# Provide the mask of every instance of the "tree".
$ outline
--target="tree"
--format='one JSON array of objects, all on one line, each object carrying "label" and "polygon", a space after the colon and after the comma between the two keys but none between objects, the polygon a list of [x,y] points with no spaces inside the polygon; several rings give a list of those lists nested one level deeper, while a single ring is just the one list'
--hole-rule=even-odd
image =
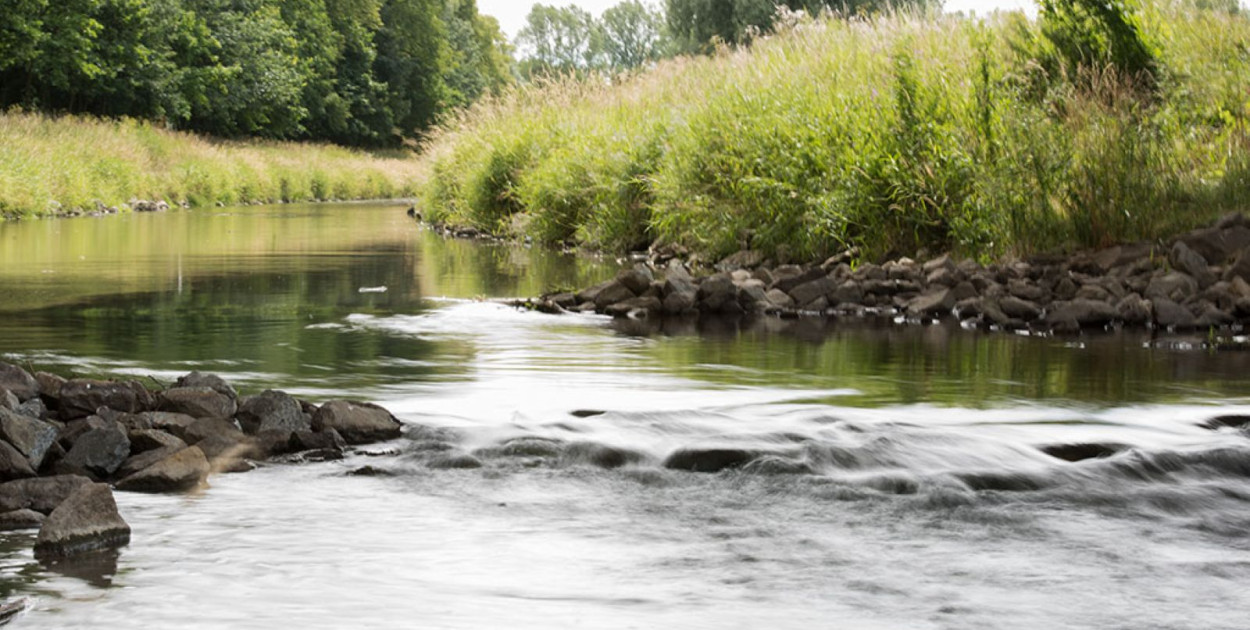
[{"label": "tree", "polygon": [[394,117],[396,136],[411,137],[433,124],[437,115],[447,106],[449,96],[443,73],[450,63],[450,53],[445,26],[440,18],[443,8],[441,0],[386,0],[381,9],[382,26],[377,38],[378,55],[375,65],[378,77],[388,85],[388,105]]},{"label": "tree", "polygon": [[444,17],[447,26],[451,58],[443,76],[449,90],[449,101],[452,106],[461,107],[468,105],[487,93],[497,93],[512,80],[509,47],[495,18],[478,14],[475,0],[448,0]]},{"label": "tree", "polygon": [[852,15],[918,7],[922,8],[941,4],[938,0],[667,0],[667,21],[669,29],[680,49],[686,52],[706,52],[716,41],[732,44],[744,44],[752,32],[766,32],[770,30],[777,15],[776,8],[780,4],[794,11],[803,10],[813,15],[829,9],[845,15]]},{"label": "tree", "polygon": [[528,76],[556,73],[582,72],[595,67],[597,63],[598,49],[595,45],[597,22],[590,13],[574,5],[561,8],[536,3],[527,17],[527,23],[517,36],[518,45],[527,56],[521,65],[522,73]]},{"label": "tree", "polygon": [[657,60],[665,55],[669,47],[663,13],[659,10],[651,7],[638,0],[627,0],[603,12],[601,23],[599,45],[608,66],[617,71],[634,69]]}]

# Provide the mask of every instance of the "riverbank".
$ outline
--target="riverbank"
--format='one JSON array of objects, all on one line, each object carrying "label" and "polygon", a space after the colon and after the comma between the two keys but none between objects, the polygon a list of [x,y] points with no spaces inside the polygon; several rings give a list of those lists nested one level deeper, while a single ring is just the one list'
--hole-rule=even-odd
[{"label": "riverbank", "polygon": [[405,154],[374,154],[321,144],[262,141],[225,141],[161,129],[148,123],[131,120],[112,121],[80,117],[51,117],[22,113],[4,113],[0,115],[0,142],[6,149],[0,156],[0,219],[148,209],[145,203],[196,206],[274,202],[379,199],[413,196],[415,182],[422,167]]},{"label": "riverbank", "polygon": [[[955,16],[798,21],[785,33],[709,57],[677,59],[620,81],[562,81],[524,88],[466,111],[434,135],[423,156],[430,176],[420,186],[422,214],[429,220],[501,235],[622,252],[662,243],[679,245],[712,261],[746,248],[785,262],[818,261],[854,246],[873,261],[925,249],[979,260],[1057,250],[1072,251],[1169,237],[1250,205],[1250,113],[1245,105],[1250,63],[1239,43],[1250,39],[1250,20],[1239,14],[1162,1],[1146,4],[1119,26],[1130,32],[1099,33],[1096,20],[1044,23],[1005,13],[977,21]],[[1078,62],[1114,35],[1144,51],[1140,69],[1112,57],[1094,72]],[[1087,24],[1094,32],[1071,33],[1074,24]]]},{"label": "riverbank", "polygon": [[1052,334],[1115,327],[1155,328],[1170,331],[1236,331],[1250,323],[1250,222],[1243,214],[1229,214],[1212,225],[1160,243],[1144,242],[1063,256],[1042,255],[983,266],[970,258],[958,262],[948,254],[922,262],[906,258],[855,265],[858,252],[848,251],[815,265],[778,264],[759,251],[745,250],[724,259],[707,273],[695,276],[684,261],[666,252],[652,252],[648,261],[621,271],[614,279],[579,291],[550,294],[522,305],[547,312],[595,312],[621,318],[653,320],[664,317],[770,315],[786,318],[813,317],[848,318],[881,317],[904,323],[928,323],[954,318],[964,327]]}]

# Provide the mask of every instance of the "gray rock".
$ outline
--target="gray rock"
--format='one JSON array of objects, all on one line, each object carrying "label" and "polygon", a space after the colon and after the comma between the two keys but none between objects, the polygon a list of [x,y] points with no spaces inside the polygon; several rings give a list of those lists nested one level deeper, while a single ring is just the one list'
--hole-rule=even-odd
[{"label": "gray rock", "polygon": [[194,489],[203,484],[210,471],[210,465],[204,453],[197,447],[193,446],[181,450],[117,482],[117,489],[124,491],[153,493],[180,492]]},{"label": "gray rock", "polygon": [[693,292],[674,292],[667,295],[663,301],[663,310],[665,314],[676,315],[693,312],[696,306],[696,294]]},{"label": "gray rock", "polygon": [[251,397],[239,407],[236,418],[245,433],[252,434],[268,431],[307,431],[311,429],[311,423],[302,410],[299,402],[284,392],[272,390],[267,390],[258,395]]},{"label": "gray rock", "polygon": [[7,481],[30,478],[36,476],[36,471],[32,468],[28,459],[12,446],[6,442],[0,440],[0,481]]},{"label": "gray rock", "polygon": [[726,270],[747,269],[753,269],[760,266],[765,261],[765,255],[762,251],[754,250],[741,250],[723,259],[717,266],[720,269]]},{"label": "gray rock", "polygon": [[807,307],[819,298],[823,298],[836,290],[837,286],[834,280],[826,276],[798,286],[789,291],[789,295],[793,299],[795,303],[801,307]]},{"label": "gray rock", "polygon": [[18,366],[4,362],[0,362],[0,388],[6,389],[17,397],[20,403],[39,395],[39,384],[34,377]]},{"label": "gray rock", "polygon": [[1157,297],[1151,300],[1153,305],[1156,324],[1161,327],[1180,330],[1194,328],[1198,321],[1188,309],[1165,297]]},{"label": "gray rock", "polygon": [[789,294],[796,287],[826,277],[826,272],[819,267],[804,269],[793,266],[786,266],[775,270],[774,275],[776,279],[770,288],[777,289]]},{"label": "gray rock", "polygon": [[41,398],[37,396],[22,403],[12,410],[17,414],[38,419],[44,419],[48,417],[49,411],[47,407]]},{"label": "gray rock", "polygon": [[191,446],[209,438],[222,438],[237,442],[243,441],[246,437],[244,433],[233,420],[217,417],[203,417],[188,426],[184,434],[184,441]]},{"label": "gray rock", "polygon": [[110,428],[116,424],[95,415],[86,417],[71,421],[63,426],[60,430],[58,438],[58,442],[66,449],[70,449],[80,436],[92,430]]},{"label": "gray rock", "polygon": [[762,309],[768,306],[765,287],[762,281],[752,279],[740,285],[739,292],[739,301],[744,310],[750,311]]},{"label": "gray rock", "polygon": [[315,450],[326,450],[335,449],[342,450],[346,448],[347,443],[335,429],[327,429],[320,432],[305,431],[295,432],[289,437],[289,447],[292,452],[297,452]]},{"label": "gray rock", "polygon": [[[1023,328],[1025,323],[1021,318],[1008,315],[1001,307],[1000,301],[992,298],[982,298],[980,306],[982,320],[990,323],[1001,328],[1011,330]],[[1019,300],[1016,298],[1009,298],[1015,300]]]},{"label": "gray rock", "polygon": [[864,301],[864,292],[860,284],[853,280],[847,280],[838,285],[827,297],[831,306],[860,304]]},{"label": "gray rock", "polygon": [[937,285],[947,287],[953,287],[963,280],[963,274],[957,269],[950,269],[942,267],[935,270],[927,275],[926,279],[926,283],[931,286]]},{"label": "gray rock", "polygon": [[57,375],[45,372],[35,372],[34,377],[37,382],[39,396],[51,405],[51,401],[55,401],[59,400],[61,389],[67,381],[66,379]]},{"label": "gray rock", "polygon": [[168,446],[146,451],[130,456],[118,469],[115,474],[117,478],[122,479],[142,470],[166,458],[187,448],[185,443],[180,447]]},{"label": "gray rock", "polygon": [[786,309],[795,307],[794,300],[786,293],[778,289],[769,289],[765,295],[766,299],[770,305],[777,308]]},{"label": "gray rock", "polygon": [[1153,320],[1153,307],[1151,303],[1135,293],[1127,295],[1118,302],[1116,308],[1119,319],[1129,325],[1143,325]]},{"label": "gray rock", "polygon": [[1009,318],[1027,321],[1032,321],[1041,316],[1041,308],[1035,303],[1010,295],[998,300],[998,304],[1001,309]]},{"label": "gray rock", "polygon": [[237,405],[234,399],[209,387],[181,387],[166,390],[160,393],[158,399],[158,404],[161,411],[184,414],[197,418],[230,418],[237,412]]},{"label": "gray rock", "polygon": [[[1161,298],[1174,302],[1184,302],[1197,293],[1199,289],[1198,281],[1183,272],[1174,271],[1164,275],[1153,278],[1146,289],[1145,297],[1153,301]],[[1158,306],[1156,302],[1156,311]]]},{"label": "gray rock", "polygon": [[35,555],[40,558],[68,557],[95,550],[123,546],[129,543],[130,528],[121,517],[110,489],[105,484],[90,484],[79,488],[62,502],[45,520],[36,538]]},{"label": "gray rock", "polygon": [[1211,304],[1207,304],[1196,318],[1196,327],[1200,328],[1221,327],[1231,325],[1236,321],[1233,315]]},{"label": "gray rock", "polygon": [[1061,325],[1065,323],[1074,322],[1081,328],[1106,326],[1117,319],[1118,313],[1114,307],[1105,302],[1081,299],[1077,299],[1069,302],[1055,303],[1055,307],[1045,318],[1046,323],[1054,325]]},{"label": "gray rock", "polygon": [[6,389],[0,388],[0,410],[4,410],[15,411],[22,404],[15,394]]},{"label": "gray rock", "polygon": [[1095,284],[1084,284],[1077,292],[1073,299],[1080,300],[1087,300],[1101,302],[1109,302],[1112,298],[1111,294],[1106,289],[1099,285]]},{"label": "gray rock", "polygon": [[923,264],[922,271],[927,276],[940,269],[945,269],[951,271],[957,270],[957,266],[949,255],[942,255]]},{"label": "gray rock", "polygon": [[84,379],[75,379],[66,382],[62,387],[59,395],[61,416],[63,420],[70,420],[95,414],[97,409],[103,407],[127,413],[137,413],[148,411],[152,406],[152,395],[136,381],[119,382]]},{"label": "gray rock", "polygon": [[915,316],[941,317],[951,312],[956,302],[953,293],[950,289],[941,289],[941,290],[925,294],[912,299],[907,306],[908,313]]},{"label": "gray rock", "polygon": [[37,419],[24,416],[4,409],[0,409],[0,437],[17,449],[29,462],[33,469],[38,470],[42,464],[45,455],[57,439],[58,431],[53,425]]},{"label": "gray rock", "polygon": [[716,313],[731,313],[740,311],[740,306],[738,300],[738,288],[729,276],[719,274],[705,278],[698,288],[698,310]]},{"label": "gray rock", "polygon": [[11,531],[33,529],[39,529],[42,525],[45,519],[45,515],[27,508],[8,512],[0,513],[0,531]]},{"label": "gray rock", "polygon": [[579,304],[584,303],[595,303],[599,295],[602,291],[616,282],[615,280],[610,280],[575,293],[576,300]]},{"label": "gray rock", "polygon": [[63,475],[47,477],[22,479],[0,484],[0,510],[5,512],[23,509],[30,509],[45,514],[49,514],[72,493],[82,486],[92,484],[91,480],[85,477],[74,475]]},{"label": "gray rock", "polygon": [[616,281],[623,285],[635,295],[639,295],[647,291],[654,279],[652,272],[645,266],[637,266],[633,268],[621,270],[616,277]]},{"label": "gray rock", "polygon": [[110,427],[91,430],[83,434],[74,442],[73,446],[56,465],[55,470],[60,474],[82,475],[97,480],[105,479],[111,476],[129,456],[130,445],[127,433],[120,425],[114,424]]},{"label": "gray rock", "polygon": [[1049,293],[1046,289],[1042,287],[1024,280],[1011,280],[1008,284],[1008,290],[1011,295],[1021,299],[1036,303],[1044,303],[1049,301]]},{"label": "gray rock", "polygon": [[238,399],[237,391],[227,382],[219,376],[214,374],[205,374],[195,371],[176,379],[175,388],[200,388],[205,387],[213,390],[234,400]]},{"label": "gray rock", "polygon": [[1069,301],[1076,298],[1078,294],[1079,288],[1075,282],[1070,277],[1063,277],[1056,284],[1053,291],[1055,299],[1063,301]]},{"label": "gray rock", "polygon": [[978,296],[978,292],[973,284],[968,281],[962,281],[953,287],[952,291],[954,296],[957,301],[973,298]]},{"label": "gray rock", "polygon": [[1233,263],[1226,268],[1223,275],[1223,279],[1230,281],[1236,278],[1245,281],[1250,281],[1250,246],[1239,251],[1236,255]]},{"label": "gray rock", "polygon": [[392,439],[400,437],[402,424],[386,409],[370,403],[337,400],[325,403],[314,416],[312,421],[313,429],[319,432],[334,428],[349,444],[360,444]]},{"label": "gray rock", "polygon": [[165,412],[145,412],[137,415],[148,423],[152,429],[169,433],[185,441],[187,428],[195,422],[197,418],[185,414]]},{"label": "gray rock", "polygon": [[632,317],[637,318],[643,318],[654,317],[663,311],[663,304],[657,297],[635,297],[607,306],[604,310],[605,314],[618,318]]},{"label": "gray rock", "polygon": [[1208,262],[1204,257],[1193,250],[1182,241],[1177,241],[1173,246],[1169,256],[1169,261],[1173,267],[1188,274],[1198,282],[1200,287],[1208,287],[1216,281],[1214,274],[1210,271]]},{"label": "gray rock", "polygon": [[483,463],[480,459],[468,454],[458,453],[460,454],[444,454],[436,455],[426,462],[426,466],[432,469],[439,470],[454,470],[477,469],[483,467]]},{"label": "gray rock", "polygon": [[1221,264],[1239,251],[1250,246],[1250,229],[1244,226],[1238,225],[1225,229],[1216,227],[1196,230],[1184,236],[1179,239],[1209,262],[1215,264]]}]

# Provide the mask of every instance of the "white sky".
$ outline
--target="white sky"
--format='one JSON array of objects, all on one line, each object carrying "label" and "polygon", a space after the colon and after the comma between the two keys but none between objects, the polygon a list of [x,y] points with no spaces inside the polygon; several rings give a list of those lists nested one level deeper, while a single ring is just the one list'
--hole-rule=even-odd
[{"label": "white sky", "polygon": [[[502,29],[510,38],[514,38],[525,23],[525,19],[534,3],[528,0],[477,0],[479,11],[484,14],[491,15],[499,19]],[[1034,4],[1032,0],[946,0],[945,7],[951,11],[972,11],[983,13],[998,9],[1032,8]],[[616,5],[621,0],[545,0],[545,4],[558,6],[577,5],[598,16],[606,9]],[[649,0],[653,4],[659,4],[663,0]]]}]

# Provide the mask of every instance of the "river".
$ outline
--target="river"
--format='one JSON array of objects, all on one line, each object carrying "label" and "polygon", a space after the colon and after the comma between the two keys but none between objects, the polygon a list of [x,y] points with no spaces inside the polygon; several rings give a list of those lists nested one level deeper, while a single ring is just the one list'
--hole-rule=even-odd
[{"label": "river", "polygon": [[[516,246],[449,240],[418,228],[393,204],[237,208],[0,224],[0,354],[5,360],[70,375],[132,374],[166,383],[193,369],[222,374],[247,394],[272,386],[318,401],[344,396],[379,402],[415,428],[404,438],[334,462],[266,466],[248,473],[216,476],[194,496],[116,495],[133,533],[130,545],[89,565],[46,566],[32,559],[32,534],[0,534],[0,598],[29,597],[32,606],[15,628],[942,628],[1244,629],[1250,604],[1250,438],[1238,430],[1199,427],[1213,416],[1250,413],[1250,352],[1202,350],[1203,338],[1121,333],[1063,339],[857,322],[690,322],[649,329],[622,328],[599,316],[555,316],[518,311],[489,300],[592,284],[615,273],[618,263]],[[706,475],[665,469],[659,463],[679,448],[742,448],[772,454],[771,467]],[[1039,449],[1073,443],[1114,445],[1114,456],[1068,463]],[[444,463],[473,453],[485,466],[459,470]],[[798,467],[806,474],[765,474]]]}]

